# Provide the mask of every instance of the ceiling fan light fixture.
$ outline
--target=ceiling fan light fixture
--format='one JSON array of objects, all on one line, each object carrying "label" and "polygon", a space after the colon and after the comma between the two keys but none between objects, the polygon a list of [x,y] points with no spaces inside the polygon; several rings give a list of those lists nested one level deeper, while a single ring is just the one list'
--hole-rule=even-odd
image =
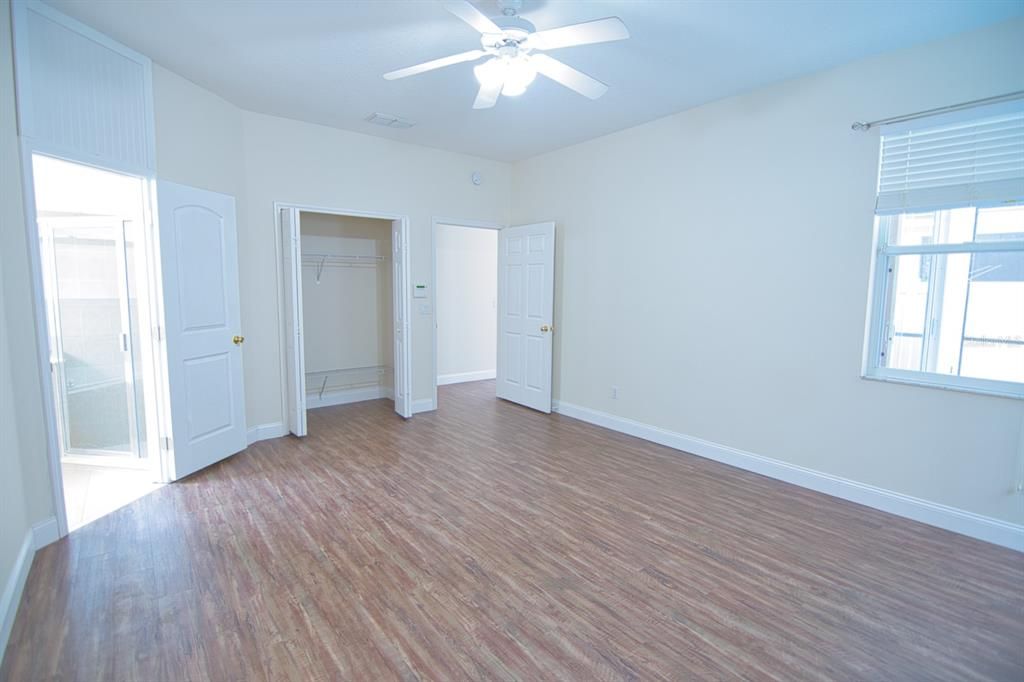
[{"label": "ceiling fan light fixture", "polygon": [[506,73],[508,66],[506,60],[496,57],[488,60],[474,67],[474,74],[479,84],[486,87],[500,87],[500,84],[504,82]]},{"label": "ceiling fan light fixture", "polygon": [[531,62],[529,56],[521,54],[517,57],[510,60],[507,69],[502,94],[506,96],[518,96],[524,93],[529,85],[533,82],[537,74],[537,70]]},{"label": "ceiling fan light fixture", "polygon": [[546,51],[568,47],[617,41],[629,38],[629,31],[618,17],[609,17],[538,31],[530,22],[517,15],[524,0],[496,0],[502,11],[502,17],[490,18],[468,0],[442,0],[443,7],[477,31],[481,37],[481,49],[471,50],[384,73],[385,80],[395,80],[484,58],[484,62],[474,67],[474,75],[481,86],[473,103],[473,109],[491,109],[502,95],[513,97],[523,94],[539,73],[551,80],[592,100],[598,99],[608,91],[607,85],[546,54]]}]

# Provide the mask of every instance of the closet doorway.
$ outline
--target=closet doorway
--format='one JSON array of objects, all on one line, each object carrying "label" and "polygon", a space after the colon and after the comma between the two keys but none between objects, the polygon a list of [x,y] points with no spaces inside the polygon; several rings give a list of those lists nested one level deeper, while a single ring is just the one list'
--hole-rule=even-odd
[{"label": "closet doorway", "polygon": [[407,218],[279,204],[277,208],[282,254],[282,294],[283,364],[287,378],[285,402],[289,432],[302,437],[307,433],[306,410],[368,400],[384,399],[393,400],[395,411],[403,417],[411,417],[408,278]]}]

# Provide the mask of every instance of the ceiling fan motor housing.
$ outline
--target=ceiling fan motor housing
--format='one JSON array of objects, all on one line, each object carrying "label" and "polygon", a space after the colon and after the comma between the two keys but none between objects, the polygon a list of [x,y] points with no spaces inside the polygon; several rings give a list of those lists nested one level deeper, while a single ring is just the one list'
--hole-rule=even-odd
[{"label": "ceiling fan motor housing", "polygon": [[486,48],[493,48],[511,44],[518,44],[524,42],[528,36],[536,30],[532,23],[518,16],[501,16],[491,19],[502,30],[502,34],[484,34],[481,38],[482,45]]}]

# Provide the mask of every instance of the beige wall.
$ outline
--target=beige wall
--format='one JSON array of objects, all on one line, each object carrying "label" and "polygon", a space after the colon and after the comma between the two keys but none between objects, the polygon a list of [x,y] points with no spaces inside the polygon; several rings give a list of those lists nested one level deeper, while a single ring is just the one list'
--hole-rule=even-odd
[{"label": "beige wall", "polygon": [[[270,274],[276,262],[273,205],[274,200],[338,209],[406,215],[410,218],[411,283],[429,283],[431,278],[431,216],[454,216],[469,220],[507,222],[509,206],[509,165],[501,163],[248,112],[244,116],[248,234],[240,238],[243,320],[247,330],[258,342],[247,348],[246,363],[252,356],[260,366],[270,368],[279,356],[279,334],[276,316],[278,283]],[[433,311],[421,312],[418,298],[412,309],[413,400],[432,398],[433,334]],[[281,376],[265,370],[255,376],[247,370],[247,397],[257,397],[248,407],[250,425],[281,420],[280,398]],[[469,179],[473,170],[480,170],[485,182],[477,188]]]},{"label": "beige wall", "polygon": [[19,551],[33,524],[49,519],[53,514],[38,368],[35,350],[36,338],[31,300],[27,293],[30,285],[20,171],[20,155],[15,118],[9,1],[1,0],[0,5],[0,593],[7,586]]},{"label": "beige wall", "polygon": [[[1018,21],[761,89],[516,164],[513,170],[513,222],[558,221],[555,392],[558,399],[894,491],[1012,522],[1024,522],[1022,496],[1011,493],[1020,465],[1023,401],[868,381],[860,378],[877,169],[878,135],[850,131],[852,120],[878,118],[1024,89],[1024,22]],[[610,399],[612,385],[619,386],[619,399]]]},{"label": "beige wall", "polygon": [[[16,559],[31,527],[28,516],[25,496],[27,492],[21,466],[22,451],[19,438],[16,408],[17,397],[12,375],[12,363],[9,339],[10,324],[7,320],[6,288],[0,276],[0,342],[0,593],[4,590],[12,575]],[[0,199],[6,203],[8,193],[0,188]],[[0,163],[6,163],[6,156],[0,156]],[[0,632],[0,644],[4,641]],[[0,262],[0,272],[4,264]]]},{"label": "beige wall", "polygon": [[[502,163],[244,111],[157,65],[154,70],[158,173],[161,178],[235,195],[238,207],[242,321],[246,338],[244,355],[248,427],[281,422],[282,416],[276,240],[273,207],[275,201],[354,211],[408,215],[411,223],[410,252],[412,283],[431,283],[431,218],[437,216],[504,223],[508,221],[510,166]],[[432,397],[433,315],[431,296],[426,313],[420,310],[420,299],[414,304],[412,321],[413,399],[428,400]],[[480,171],[485,179],[480,187],[471,184],[471,172]]]},{"label": "beige wall", "polygon": [[472,228],[441,224],[436,227],[435,241],[437,253],[437,280],[435,284],[438,352],[437,375],[441,377],[478,372],[494,372],[496,368],[497,338],[497,230]]}]

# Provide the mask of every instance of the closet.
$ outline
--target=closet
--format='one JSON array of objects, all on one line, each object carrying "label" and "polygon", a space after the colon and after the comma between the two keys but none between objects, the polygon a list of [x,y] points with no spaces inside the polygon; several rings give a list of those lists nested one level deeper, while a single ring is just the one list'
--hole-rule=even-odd
[{"label": "closet", "polygon": [[394,235],[399,226],[392,220],[282,209],[282,233],[285,238],[286,292],[286,314],[295,328],[288,330],[289,373],[302,373],[293,378],[297,396],[290,396],[289,409],[296,423],[293,433],[306,435],[305,410],[360,401],[395,398],[395,372],[396,346],[395,279],[400,272],[394,263]]}]

